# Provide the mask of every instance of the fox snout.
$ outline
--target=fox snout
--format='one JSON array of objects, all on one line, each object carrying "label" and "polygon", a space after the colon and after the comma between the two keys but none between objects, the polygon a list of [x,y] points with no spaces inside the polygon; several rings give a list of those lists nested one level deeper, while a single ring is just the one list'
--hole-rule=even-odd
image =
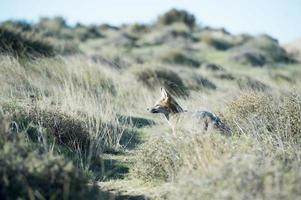
[{"label": "fox snout", "polygon": [[158,110],[155,108],[151,108],[150,111],[150,113],[158,113]]},{"label": "fox snout", "polygon": [[160,113],[160,107],[156,106],[153,107],[149,108],[146,109],[151,113]]}]

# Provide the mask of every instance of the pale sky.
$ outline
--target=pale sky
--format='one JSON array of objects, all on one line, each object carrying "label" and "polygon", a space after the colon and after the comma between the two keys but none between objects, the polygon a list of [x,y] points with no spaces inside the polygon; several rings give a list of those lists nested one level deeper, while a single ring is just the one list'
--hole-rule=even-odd
[{"label": "pale sky", "polygon": [[253,34],[266,33],[276,38],[282,43],[286,43],[301,37],[301,0],[150,0],[146,1],[140,0],[0,0],[0,21],[11,19],[25,20],[31,22],[37,21],[40,17],[45,16],[49,17],[56,16],[62,16],[71,24],[78,22],[89,24],[93,23],[97,24],[104,23],[108,23],[114,25],[119,25],[123,23],[130,23],[134,22],[147,23],[155,21],[157,16],[172,8],[184,9],[194,14],[200,24],[206,26],[219,27],[223,27],[232,33],[246,33]]}]

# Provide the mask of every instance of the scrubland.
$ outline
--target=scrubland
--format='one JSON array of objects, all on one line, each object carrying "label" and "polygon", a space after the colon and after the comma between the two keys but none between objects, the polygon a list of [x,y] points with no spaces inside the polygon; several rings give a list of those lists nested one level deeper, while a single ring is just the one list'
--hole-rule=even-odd
[{"label": "scrubland", "polygon": [[[1,22],[0,30],[0,199],[6,199],[259,199],[301,199],[301,93],[301,64],[281,47],[277,40],[267,35],[252,36],[247,34],[233,35],[225,30],[198,25],[193,15],[184,11],[172,10],[160,16],[153,24],[132,24],[116,27],[105,24],[89,26],[78,24],[72,28],[61,18],[44,18],[34,25],[19,21]],[[198,129],[192,124],[185,124],[174,135],[163,116],[150,114],[147,110],[160,96],[160,87],[164,87],[171,92],[183,108],[189,110],[207,110],[216,113],[232,130],[231,137],[215,132],[208,132]]]}]

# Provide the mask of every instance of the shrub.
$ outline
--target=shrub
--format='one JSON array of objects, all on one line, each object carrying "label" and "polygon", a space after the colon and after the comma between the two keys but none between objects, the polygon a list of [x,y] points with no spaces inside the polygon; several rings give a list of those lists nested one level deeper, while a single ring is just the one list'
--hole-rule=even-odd
[{"label": "shrub", "polygon": [[163,137],[157,137],[152,139],[141,145],[137,151],[136,159],[135,162],[135,166],[131,170],[131,174],[136,177],[142,179],[146,181],[151,181],[156,180],[167,181],[172,179],[175,175],[177,171],[181,164],[181,162],[178,149],[176,145],[172,140],[172,138],[168,138],[161,136]]},{"label": "shrub", "polygon": [[50,18],[44,17],[40,18],[40,19],[36,26],[40,29],[50,31],[54,33],[59,33],[62,29],[67,27],[67,24],[64,18],[57,16],[58,17]]},{"label": "shrub", "polygon": [[181,51],[182,50],[174,49],[170,49],[166,50],[159,55],[159,59],[164,62],[166,63],[173,64],[190,66],[194,67],[198,67],[200,66],[200,62],[197,60],[193,58],[188,56]]},{"label": "shrub", "polygon": [[264,91],[268,91],[272,89],[269,86],[262,82],[250,77],[246,76],[241,76],[243,77],[240,77],[236,80],[238,85],[240,89],[245,90]]},{"label": "shrub", "polygon": [[33,104],[32,106],[24,107],[12,104],[2,103],[2,109],[7,113],[12,114],[12,118],[20,131],[26,130],[30,137],[34,140],[38,137],[35,127],[37,126],[41,126],[46,129],[50,136],[55,137],[57,142],[65,145],[72,149],[81,148],[87,147],[89,140],[89,134],[86,129],[85,122],[79,119],[74,118],[58,111],[45,110],[41,110]]},{"label": "shrub", "polygon": [[161,16],[160,15],[156,23],[157,25],[162,26],[169,25],[174,23],[178,23],[178,22],[186,24],[187,26],[191,28],[195,26],[195,20],[196,22],[194,15],[191,14],[184,10],[183,10],[172,9]]},{"label": "shrub", "polygon": [[150,32],[151,31],[151,27],[149,25],[143,24],[136,23],[129,25],[124,25],[126,26],[121,28],[123,28],[122,32],[123,31],[137,38],[138,38]]},{"label": "shrub", "polygon": [[282,81],[294,84],[295,82],[295,81],[294,77],[291,77],[287,75],[279,73],[272,73],[268,75],[270,76],[270,77],[277,82],[282,82]]},{"label": "shrub", "polygon": [[187,25],[180,23],[174,23],[174,24],[162,28],[157,30],[153,30],[153,31],[143,36],[140,42],[141,43],[145,45],[158,45],[167,44],[171,46],[175,46],[175,47],[179,48],[179,45],[187,46],[187,44],[192,44],[190,43],[194,42],[198,40],[193,36],[192,32]]},{"label": "shrub", "polygon": [[[16,133],[8,130],[0,133],[0,178],[0,199],[33,199],[37,198],[42,199],[74,199],[97,198],[97,190],[92,186],[87,186],[88,180],[81,171],[75,168],[72,163],[65,160],[61,156],[55,155],[50,152],[46,152],[38,148],[32,143],[26,139],[26,135],[22,132]],[[4,122],[3,122],[3,118],[1,123],[8,123],[10,121]]]},{"label": "shrub", "polygon": [[33,28],[31,24],[25,21],[17,21],[7,20],[9,21],[5,21],[1,23],[1,27],[5,29],[23,31],[21,32],[31,31]]},{"label": "shrub", "polygon": [[40,56],[54,56],[54,47],[43,41],[32,37],[30,38],[25,37],[25,36],[20,33],[14,32],[0,27],[0,52],[1,54],[5,54],[12,55],[16,57],[27,57],[34,58]]},{"label": "shrub", "polygon": [[222,72],[220,73],[216,73],[214,76],[217,78],[224,80],[232,80],[230,81],[235,80],[236,80],[236,78],[233,74],[226,72]]},{"label": "shrub", "polygon": [[[99,25],[100,32],[101,31],[105,31],[103,32],[107,31],[111,31],[109,30],[116,31],[120,30],[120,28],[119,27],[110,25],[105,23],[106,24],[103,24]],[[81,26],[81,24],[77,24],[77,26]]]},{"label": "shrub", "polygon": [[100,38],[104,37],[100,32],[98,28],[95,26],[83,27],[85,26],[78,26],[80,27],[75,27],[73,31],[74,31],[75,37],[81,41],[82,42],[84,42],[89,39],[93,39]]},{"label": "shrub", "polygon": [[284,49],[279,45],[278,41],[271,37],[267,35],[261,35],[249,41],[245,44],[246,47],[259,49],[261,51],[265,54],[266,54],[266,58],[267,62],[283,62],[285,63],[290,62],[290,59],[288,55]]},{"label": "shrub", "polygon": [[215,84],[208,79],[200,75],[196,74],[192,74],[192,75],[186,78],[185,79],[185,84],[187,87],[188,88],[192,90],[205,90],[203,89],[215,90],[217,88]]},{"label": "shrub", "polygon": [[131,174],[132,176],[137,177],[145,181],[173,181],[181,174],[182,170],[187,172],[191,170],[207,170],[209,167],[217,162],[222,162],[228,158],[233,152],[230,147],[231,143],[228,139],[220,135],[206,134],[200,130],[194,131],[196,130],[190,131],[189,127],[182,127],[182,129],[174,136],[170,133],[161,134],[160,136],[154,136],[140,147],[135,158],[135,163],[132,169]]},{"label": "shrub", "polygon": [[275,63],[288,63],[295,62],[279,44],[278,41],[266,35],[261,35],[259,36],[248,40],[248,41],[237,47],[232,50],[232,54],[230,58],[243,64],[249,64],[255,66],[261,66],[266,64]]},{"label": "shrub", "polygon": [[138,46],[136,45],[136,41],[138,39],[134,36],[127,33],[118,33],[107,40],[106,43],[108,45],[116,46],[117,47],[122,46],[130,48]]},{"label": "shrub", "polygon": [[116,69],[124,69],[128,67],[129,65],[129,63],[124,60],[119,56],[115,56],[107,58],[100,55],[91,55],[91,59],[96,63],[101,63],[101,64],[109,66]]},{"label": "shrub", "polygon": [[129,26],[130,31],[129,29],[129,31],[136,33],[144,33],[149,32],[149,28],[148,25],[144,24],[134,23],[134,24]]},{"label": "shrub", "polygon": [[75,43],[71,41],[56,41],[52,43],[55,44],[55,51],[57,54],[64,55],[72,55],[76,54],[77,55],[81,53],[82,53],[79,49],[78,45]]},{"label": "shrub", "polygon": [[245,199],[275,199],[279,200],[284,199],[298,199],[301,194],[298,188],[300,187],[301,174],[298,168],[298,162],[290,161],[290,163],[278,159],[274,157],[268,157],[252,155],[242,155],[228,160],[220,166],[216,167],[212,166],[209,172],[195,171],[191,172],[183,171],[173,187],[175,188],[174,191],[169,193],[170,194],[168,199],[188,199],[186,200],[201,199],[207,200],[230,199],[236,200]]},{"label": "shrub", "polygon": [[222,71],[225,69],[220,65],[212,63],[203,63],[201,66],[201,68],[208,69],[206,70],[218,71]]},{"label": "shrub", "polygon": [[233,53],[231,59],[235,61],[245,65],[260,66],[260,67],[264,65],[265,65],[266,61],[264,56],[260,53],[255,51],[238,51],[240,52]]},{"label": "shrub", "polygon": [[157,69],[152,69],[148,68],[148,69],[139,70],[135,72],[138,81],[143,83],[146,86],[151,89],[155,89],[158,87],[164,87],[174,95],[177,95],[184,96],[188,95],[188,92],[181,78],[178,74],[171,70]]},{"label": "shrub", "polygon": [[[219,134],[209,133],[205,134],[197,130],[190,131],[184,127],[174,136],[170,133],[162,134],[154,136],[140,147],[135,158],[134,166],[131,171],[131,175],[139,178],[145,181],[159,183],[162,181],[169,182],[170,188],[167,192],[168,199],[260,199],[268,198],[269,199],[297,199],[300,195],[299,191],[301,176],[299,169],[299,152],[300,129],[301,121],[297,122],[294,117],[294,130],[299,133],[296,135],[286,131],[286,138],[281,137],[280,132],[284,137],[284,129],[278,131],[277,127],[284,125],[282,116],[283,112],[279,112],[275,106],[272,111],[268,103],[271,103],[270,98],[262,93],[256,93],[257,95],[251,98],[245,97],[243,101],[228,109],[237,117],[234,123],[240,126],[232,129],[235,134],[231,137],[225,137]],[[300,99],[297,100],[292,96],[294,107],[290,102],[285,103],[289,108],[297,110],[289,116],[300,116]],[[256,124],[251,124],[254,122],[252,116],[261,117],[267,115],[266,119],[270,119],[270,127],[263,127],[260,123],[266,121],[260,121]],[[280,113],[277,118],[281,123],[275,126],[274,122],[276,113]],[[259,138],[255,134],[262,134]],[[250,127],[245,130],[245,125]],[[230,117],[225,119],[234,119]],[[242,120],[245,124],[241,124]],[[297,140],[293,139],[297,136]],[[244,135],[236,134],[240,133]]]},{"label": "shrub", "polygon": [[120,149],[120,143],[126,136],[125,132],[126,132],[125,128],[115,123],[106,123],[101,121],[101,119],[96,119],[90,118],[84,115],[71,116],[57,109],[41,109],[34,103],[27,107],[11,104],[2,104],[2,107],[5,112],[12,114],[14,120],[17,128],[21,131],[25,131],[33,141],[37,141],[39,137],[39,132],[37,129],[41,127],[44,128],[50,140],[55,140],[57,144],[59,144],[66,148],[70,149],[72,151],[78,151],[78,153],[82,153],[93,156],[105,151],[115,151]]},{"label": "shrub", "polygon": [[227,40],[221,37],[216,37],[210,34],[206,34],[201,37],[201,41],[209,46],[213,47],[218,50],[226,50],[234,46],[232,45],[234,44],[232,44]]},{"label": "shrub", "polygon": [[292,93],[281,96],[273,96],[258,92],[248,92],[243,94],[233,101],[227,106],[225,118],[232,127],[235,132],[243,134],[245,133],[249,133],[260,138],[264,138],[267,134],[274,138],[273,142],[277,145],[284,145],[288,143],[297,143],[300,139],[301,121],[300,117],[301,111],[300,95]]}]

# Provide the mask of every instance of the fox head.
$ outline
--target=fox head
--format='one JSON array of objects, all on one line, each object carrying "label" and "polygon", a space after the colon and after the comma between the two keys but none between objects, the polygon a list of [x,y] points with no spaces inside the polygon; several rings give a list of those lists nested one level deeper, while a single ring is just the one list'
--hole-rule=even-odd
[{"label": "fox head", "polygon": [[171,113],[176,113],[183,112],[183,110],[173,98],[164,88],[161,88],[161,97],[156,103],[150,110],[151,113],[162,113],[166,115],[170,114]]}]

